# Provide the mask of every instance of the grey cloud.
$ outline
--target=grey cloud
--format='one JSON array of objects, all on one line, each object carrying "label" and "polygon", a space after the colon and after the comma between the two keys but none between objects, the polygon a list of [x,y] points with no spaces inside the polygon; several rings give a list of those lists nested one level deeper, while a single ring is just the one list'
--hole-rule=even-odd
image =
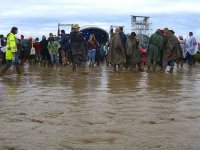
[{"label": "grey cloud", "polygon": [[[9,32],[12,26],[18,26],[22,33],[32,34],[37,35],[50,32],[57,32],[57,23],[79,23],[80,25],[93,24],[98,24],[104,28],[108,30],[110,25],[124,25],[126,33],[130,32],[131,24],[130,19],[130,15],[146,15],[151,17],[153,31],[158,28],[162,28],[167,26],[174,29],[178,33],[186,33],[192,29],[195,31],[199,32],[198,27],[199,22],[198,19],[199,13],[195,13],[187,12],[187,9],[175,13],[173,12],[160,12],[160,13],[152,11],[155,8],[165,8],[175,5],[184,4],[189,2],[186,0],[157,0],[151,1],[141,0],[141,2],[124,0],[124,3],[119,4],[115,5],[114,2],[111,6],[109,2],[105,2],[105,0],[99,1],[94,0],[72,1],[61,0],[57,1],[52,0],[44,1],[34,0],[18,1],[12,0],[8,0],[3,2],[4,8],[9,8],[5,10],[0,10],[0,21],[1,19],[0,30],[1,32],[5,33]],[[195,3],[198,1],[190,0],[190,3]],[[14,10],[13,13],[8,14],[9,10]],[[11,3],[15,3],[15,5],[10,5]],[[94,5],[96,3],[99,5]]]}]

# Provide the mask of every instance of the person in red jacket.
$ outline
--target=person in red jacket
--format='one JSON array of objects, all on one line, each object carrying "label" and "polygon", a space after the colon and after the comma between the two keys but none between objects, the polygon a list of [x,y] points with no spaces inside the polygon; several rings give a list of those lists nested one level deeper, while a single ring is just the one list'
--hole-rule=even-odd
[{"label": "person in red jacket", "polygon": [[33,45],[35,49],[36,55],[35,54],[36,62],[34,63],[39,63],[40,62],[40,58],[41,58],[40,52],[42,48],[40,42],[39,43],[39,38],[36,38],[34,43],[33,44]]}]

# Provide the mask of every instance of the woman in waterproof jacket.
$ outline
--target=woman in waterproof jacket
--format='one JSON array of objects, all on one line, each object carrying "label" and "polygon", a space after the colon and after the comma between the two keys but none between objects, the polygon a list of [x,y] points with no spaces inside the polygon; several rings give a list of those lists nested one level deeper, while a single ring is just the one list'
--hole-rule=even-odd
[{"label": "woman in waterproof jacket", "polygon": [[58,55],[58,49],[60,48],[60,44],[56,41],[54,37],[53,37],[51,41],[48,42],[48,49],[51,56],[52,65],[53,63],[55,65],[58,59],[57,57]]},{"label": "woman in waterproof jacket", "polygon": [[40,51],[41,53],[41,47],[42,49],[40,42],[39,43],[39,38],[36,38],[34,44],[33,42],[34,49],[35,47],[36,57],[35,55],[36,59],[36,63],[39,63],[41,58]]},{"label": "woman in waterproof jacket", "polygon": [[21,74],[19,63],[19,58],[17,54],[17,41],[15,35],[16,34],[18,33],[18,29],[17,27],[13,27],[11,30],[11,31],[7,36],[6,47],[7,45],[6,54],[6,64],[2,71],[1,70],[1,74],[0,75],[3,76],[4,76],[5,72],[11,67],[12,63],[12,60],[15,56],[15,60],[16,70],[19,76],[19,74]]},{"label": "woman in waterproof jacket", "polygon": [[134,32],[132,32],[130,36],[127,38],[126,45],[126,52],[128,64],[130,67],[131,72],[136,66],[137,65],[139,71],[141,71],[140,58],[140,54],[141,54],[139,50],[139,44],[136,38],[136,33]]},{"label": "woman in waterproof jacket", "polygon": [[96,51],[99,44],[98,43],[95,38],[95,35],[93,34],[90,35],[87,45],[88,47],[88,54],[89,64],[90,62],[89,66],[91,67],[92,66],[93,68],[95,61]]}]

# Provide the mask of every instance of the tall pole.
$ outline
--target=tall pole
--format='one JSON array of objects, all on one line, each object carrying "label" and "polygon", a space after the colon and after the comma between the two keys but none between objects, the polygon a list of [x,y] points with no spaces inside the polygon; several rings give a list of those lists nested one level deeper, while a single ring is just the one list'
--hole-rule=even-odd
[{"label": "tall pole", "polygon": [[60,23],[58,23],[58,28],[57,35],[59,38],[60,34]]}]

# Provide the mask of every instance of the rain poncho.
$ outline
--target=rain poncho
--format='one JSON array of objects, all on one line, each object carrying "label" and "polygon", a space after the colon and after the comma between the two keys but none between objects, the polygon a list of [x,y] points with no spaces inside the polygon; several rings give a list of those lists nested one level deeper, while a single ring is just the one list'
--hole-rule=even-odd
[{"label": "rain poncho", "polygon": [[186,51],[190,53],[191,55],[195,55],[197,52],[197,44],[196,39],[192,36],[187,39],[186,40]]}]

